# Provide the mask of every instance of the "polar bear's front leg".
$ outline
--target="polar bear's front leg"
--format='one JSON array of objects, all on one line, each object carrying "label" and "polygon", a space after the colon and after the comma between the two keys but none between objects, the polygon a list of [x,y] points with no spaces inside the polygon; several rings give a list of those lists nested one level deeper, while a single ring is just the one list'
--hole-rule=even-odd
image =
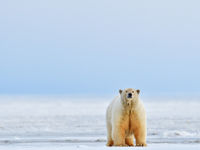
[{"label": "polar bear's front leg", "polygon": [[124,130],[123,126],[117,125],[119,126],[115,126],[113,129],[112,138],[113,136],[114,146],[126,146],[125,141],[125,128]]},{"label": "polar bear's front leg", "polygon": [[145,126],[141,126],[137,128],[138,129],[134,131],[134,135],[136,140],[136,146],[147,146],[146,141],[146,127]]}]

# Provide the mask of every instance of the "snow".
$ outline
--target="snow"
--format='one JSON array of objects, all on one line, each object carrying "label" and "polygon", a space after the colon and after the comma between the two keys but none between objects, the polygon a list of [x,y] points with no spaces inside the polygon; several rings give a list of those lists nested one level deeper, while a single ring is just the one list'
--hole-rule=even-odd
[{"label": "snow", "polygon": [[[0,96],[0,149],[81,149],[108,149],[105,147],[106,137],[105,114],[106,108],[111,100],[111,98],[73,98],[58,96]],[[199,100],[177,99],[165,99],[155,100],[143,99],[147,114],[148,135],[147,138],[148,147],[144,149],[192,149],[192,148],[197,149],[200,145],[200,104]]]},{"label": "snow", "polygon": [[0,145],[0,149],[7,150],[50,150],[48,149],[53,150],[108,150],[113,149],[122,150],[128,150],[133,149],[137,150],[141,149],[150,150],[167,150],[171,149],[176,150],[200,150],[200,145],[198,144],[188,145],[190,144],[151,144],[146,147],[105,147],[107,146],[100,144],[84,144],[80,143],[74,144],[53,143],[49,144],[49,143],[47,144],[27,144],[9,145]]}]

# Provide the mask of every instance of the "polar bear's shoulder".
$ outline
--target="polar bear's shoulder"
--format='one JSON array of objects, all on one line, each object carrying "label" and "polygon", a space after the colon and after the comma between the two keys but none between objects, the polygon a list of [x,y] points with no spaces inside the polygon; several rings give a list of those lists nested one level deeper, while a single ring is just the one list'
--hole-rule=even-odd
[{"label": "polar bear's shoulder", "polygon": [[116,107],[117,105],[121,105],[121,100],[120,96],[116,96],[112,101],[110,104],[110,106]]},{"label": "polar bear's shoulder", "polygon": [[116,96],[111,102],[108,107],[108,110],[111,111],[114,109],[119,108],[121,104],[121,101],[120,96]]}]

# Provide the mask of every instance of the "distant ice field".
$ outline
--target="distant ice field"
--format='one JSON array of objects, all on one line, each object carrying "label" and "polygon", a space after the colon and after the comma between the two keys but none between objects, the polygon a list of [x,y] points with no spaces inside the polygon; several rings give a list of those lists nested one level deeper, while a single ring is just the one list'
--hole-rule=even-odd
[{"label": "distant ice field", "polygon": [[[73,98],[50,96],[0,96],[0,144],[25,143],[101,143],[105,144],[106,140],[106,130],[105,113],[108,105],[112,98],[87,98]],[[165,99],[155,100],[143,99],[147,115],[147,125],[148,129],[147,138],[147,143],[153,144],[160,143],[191,143],[196,144],[200,143],[200,100],[180,99]]]}]

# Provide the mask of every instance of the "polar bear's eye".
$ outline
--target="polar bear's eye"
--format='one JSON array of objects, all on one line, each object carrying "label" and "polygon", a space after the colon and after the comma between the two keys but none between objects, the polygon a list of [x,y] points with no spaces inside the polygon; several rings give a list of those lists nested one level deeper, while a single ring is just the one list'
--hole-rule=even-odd
[{"label": "polar bear's eye", "polygon": [[134,93],[134,91],[131,92]]}]

